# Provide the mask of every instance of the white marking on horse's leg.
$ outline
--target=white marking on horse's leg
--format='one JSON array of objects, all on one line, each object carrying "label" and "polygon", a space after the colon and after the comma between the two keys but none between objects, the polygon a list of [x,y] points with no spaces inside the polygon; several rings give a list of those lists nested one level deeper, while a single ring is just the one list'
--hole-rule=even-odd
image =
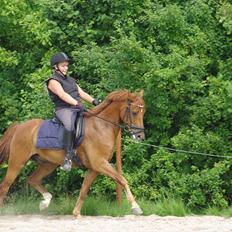
[{"label": "white marking on horse's leg", "polygon": [[143,212],[138,204],[135,199],[132,193],[131,192],[129,187],[128,184],[127,184],[125,188],[125,192],[128,200],[131,204],[131,209],[133,214],[136,215],[141,215]]},{"label": "white marking on horse's leg", "polygon": [[132,208],[139,208],[139,206],[137,202],[135,201],[133,202],[132,203]]},{"label": "white marking on horse's leg", "polygon": [[131,209],[133,214],[135,215],[139,215],[143,214],[143,211],[142,210],[136,201],[135,200],[132,202],[132,206]]},{"label": "white marking on horse's leg", "polygon": [[45,199],[41,201],[39,207],[40,211],[44,210],[44,209],[48,208],[49,205],[51,201],[52,197],[52,195],[48,192],[46,192],[42,194],[43,198]]}]

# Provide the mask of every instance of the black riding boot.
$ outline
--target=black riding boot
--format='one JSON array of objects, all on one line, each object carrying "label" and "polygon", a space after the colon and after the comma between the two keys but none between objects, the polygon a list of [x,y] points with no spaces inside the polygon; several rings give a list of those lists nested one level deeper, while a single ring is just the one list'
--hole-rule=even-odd
[{"label": "black riding boot", "polygon": [[72,159],[75,154],[74,155],[73,144],[73,131],[69,131],[65,129],[64,128],[64,133],[63,138],[64,148],[65,156],[63,166],[62,164],[61,169],[67,171],[68,173],[71,169],[72,165]]}]

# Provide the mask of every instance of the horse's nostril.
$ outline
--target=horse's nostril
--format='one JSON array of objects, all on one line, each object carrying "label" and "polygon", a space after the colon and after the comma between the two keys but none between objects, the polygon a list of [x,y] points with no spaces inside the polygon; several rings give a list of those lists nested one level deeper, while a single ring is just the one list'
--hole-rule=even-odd
[{"label": "horse's nostril", "polygon": [[140,139],[141,141],[145,140],[145,134],[144,133],[140,135]]}]

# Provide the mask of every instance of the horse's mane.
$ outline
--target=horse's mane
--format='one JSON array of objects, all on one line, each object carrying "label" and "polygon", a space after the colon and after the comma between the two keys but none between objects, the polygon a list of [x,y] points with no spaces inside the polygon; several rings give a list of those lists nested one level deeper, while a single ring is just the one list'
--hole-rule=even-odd
[{"label": "horse's mane", "polygon": [[84,114],[88,117],[93,116],[91,115],[96,115],[103,111],[107,106],[113,102],[119,102],[127,100],[127,99],[132,97],[136,97],[136,95],[132,93],[131,93],[127,90],[118,90],[111,92],[101,104],[92,109],[88,110],[89,113]]}]

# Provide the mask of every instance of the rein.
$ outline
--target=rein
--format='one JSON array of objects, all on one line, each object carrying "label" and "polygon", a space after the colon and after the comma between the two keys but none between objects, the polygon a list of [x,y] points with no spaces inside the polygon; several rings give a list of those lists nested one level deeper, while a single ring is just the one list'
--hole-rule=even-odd
[{"label": "rein", "polygon": [[95,117],[107,122],[115,126],[119,127],[123,129],[126,127],[123,125],[117,124],[119,123],[112,122],[106,119],[96,115],[97,114],[92,113],[88,111],[85,112]]},{"label": "rein", "polygon": [[[143,132],[144,132],[144,127],[139,127],[132,124],[132,118],[131,105],[134,105],[141,108],[145,107],[141,105],[136,105],[131,102],[131,100],[128,100],[127,105],[123,119],[123,120],[125,119],[129,121],[129,123],[126,123],[124,122],[125,125],[124,125],[110,121],[95,114],[88,111],[85,112],[93,116],[109,123],[122,129],[124,129],[128,131],[131,135],[135,135],[140,133]],[[105,108],[109,106],[111,104],[108,104]]]}]

